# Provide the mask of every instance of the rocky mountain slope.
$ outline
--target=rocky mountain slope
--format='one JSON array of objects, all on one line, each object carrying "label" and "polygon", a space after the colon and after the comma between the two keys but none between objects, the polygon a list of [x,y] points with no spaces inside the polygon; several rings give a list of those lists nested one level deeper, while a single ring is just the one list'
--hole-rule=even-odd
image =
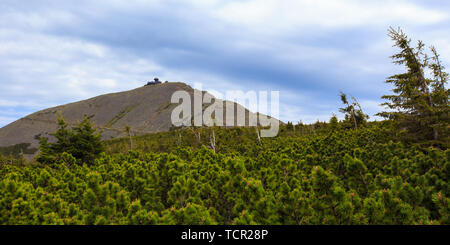
[{"label": "rocky mountain slope", "polygon": [[[178,105],[170,102],[172,94],[176,91],[183,90],[188,92],[192,97],[194,93],[194,89],[186,84],[178,82],[170,82],[140,87],[133,90],[122,92],[102,95],[89,99],[55,107],[39,111],[18,120],[0,129],[0,147],[4,147],[24,143],[30,143],[31,148],[38,147],[38,137],[49,137],[57,128],[57,118],[60,113],[70,125],[74,125],[86,115],[94,122],[95,126],[103,131],[103,140],[127,136],[124,129],[126,125],[130,126],[134,135],[146,134],[156,132],[167,131],[172,128],[171,117],[172,109]],[[250,112],[244,108],[246,112],[246,123]],[[237,108],[242,106],[235,103],[235,113]],[[204,109],[209,105],[204,105]]]}]

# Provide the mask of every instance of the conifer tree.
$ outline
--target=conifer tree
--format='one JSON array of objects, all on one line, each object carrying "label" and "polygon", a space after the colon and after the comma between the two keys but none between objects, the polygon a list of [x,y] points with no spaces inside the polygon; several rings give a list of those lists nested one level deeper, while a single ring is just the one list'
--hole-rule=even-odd
[{"label": "conifer tree", "polygon": [[65,152],[70,154],[77,159],[81,160],[84,163],[93,163],[94,159],[98,157],[100,153],[104,151],[104,145],[101,139],[101,133],[96,133],[96,130],[87,117],[72,129],[70,129],[66,121],[60,116],[58,119],[58,128],[56,132],[52,134],[50,134],[56,138],[56,143],[49,143],[47,138],[44,137],[40,138],[40,153],[36,161],[43,163],[52,163],[57,157],[57,155]]},{"label": "conifer tree", "polygon": [[368,115],[364,114],[360,105],[354,97],[352,95],[352,103],[349,102],[345,93],[341,92],[340,96],[342,103],[347,107],[341,108],[339,108],[339,111],[344,114],[345,114],[345,121],[350,122],[352,122],[353,126],[355,129],[364,124],[367,120],[369,118]]},{"label": "conifer tree", "polygon": [[64,119],[60,113],[59,116],[57,120],[58,122],[58,130],[54,133],[50,135],[54,136],[56,139],[56,143],[52,145],[52,150],[56,152],[69,152],[73,149],[70,149],[74,146],[71,144],[71,140],[73,137],[73,133],[68,124]]},{"label": "conifer tree", "polygon": [[97,132],[92,123],[87,117],[84,117],[83,121],[73,128],[73,135],[70,142],[73,148],[70,152],[75,158],[79,159],[83,162],[88,164],[93,162],[104,150],[104,145],[101,139],[101,132]]},{"label": "conifer tree", "polygon": [[39,148],[40,152],[39,156],[37,157],[37,161],[43,163],[50,163],[54,162],[57,153],[70,152],[72,147],[71,146],[70,141],[73,136],[73,132],[69,128],[69,126],[60,113],[57,120],[58,128],[56,132],[50,135],[56,138],[56,143],[49,143],[48,138],[44,137],[39,138],[40,144]]},{"label": "conifer tree", "polygon": [[[394,85],[394,95],[384,95],[382,98],[390,101],[381,104],[392,110],[379,113],[380,116],[393,120],[400,128],[404,128],[416,138],[420,136],[425,139],[429,139],[438,140],[440,132],[448,131],[449,106],[448,102],[449,90],[445,88],[448,78],[448,74],[444,72],[444,68],[441,64],[438,53],[434,47],[430,48],[433,54],[431,60],[424,50],[425,46],[422,41],[418,41],[417,46],[413,47],[409,38],[400,28],[396,30],[390,27],[388,36],[395,42],[394,46],[400,49],[400,52],[391,56],[395,64],[404,65],[406,69],[405,73],[397,74],[389,77],[386,82]],[[431,69],[434,76],[433,78],[426,78],[427,69]]]}]

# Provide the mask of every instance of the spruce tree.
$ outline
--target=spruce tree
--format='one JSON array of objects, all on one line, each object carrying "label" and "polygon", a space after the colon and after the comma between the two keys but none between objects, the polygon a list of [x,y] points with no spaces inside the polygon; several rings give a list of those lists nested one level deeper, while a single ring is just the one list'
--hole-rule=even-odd
[{"label": "spruce tree", "polygon": [[60,114],[57,121],[58,121],[58,130],[54,133],[50,135],[54,136],[56,139],[56,143],[52,144],[52,147],[51,147],[54,152],[69,152],[73,150],[73,145],[71,144],[71,140],[73,137],[73,133],[68,124],[64,119],[61,114]]},{"label": "spruce tree", "polygon": [[104,151],[104,145],[101,139],[101,133],[96,131],[91,121],[86,117],[82,120],[78,125],[74,127],[73,131],[73,135],[71,139],[71,145],[73,148],[70,153],[76,158],[82,160],[82,162],[90,164]]},{"label": "spruce tree", "polygon": [[56,132],[50,135],[55,136],[56,142],[51,144],[46,137],[40,138],[40,153],[37,159],[38,162],[45,163],[52,163],[57,159],[59,159],[59,155],[65,152],[70,154],[77,159],[78,159],[83,163],[91,164],[104,150],[104,145],[101,139],[101,133],[96,131],[93,125],[86,116],[85,118],[72,129],[71,129],[66,121],[65,121],[61,115],[58,119],[58,128]]},{"label": "spruce tree", "polygon": [[[448,78],[448,74],[444,72],[444,68],[441,64],[438,53],[435,48],[430,48],[433,54],[431,60],[425,52],[424,48],[425,46],[422,41],[418,41],[417,46],[413,47],[409,38],[400,28],[396,30],[390,27],[388,36],[395,42],[394,46],[400,49],[400,52],[391,57],[394,63],[400,65],[404,65],[406,69],[405,73],[397,74],[389,77],[386,82],[394,85],[394,95],[384,95],[382,98],[390,101],[382,104],[391,110],[377,114],[388,119],[393,119],[397,126],[408,131],[415,139],[429,139],[438,140],[440,132],[444,133],[448,131],[449,111],[448,96],[449,98],[449,90],[445,88]],[[427,78],[425,75],[430,68],[434,76],[433,78]]]},{"label": "spruce tree", "polygon": [[73,134],[67,123],[64,119],[60,113],[57,120],[58,127],[57,131],[51,135],[56,139],[56,143],[49,143],[48,138],[44,137],[39,138],[40,144],[39,148],[40,152],[39,156],[37,157],[37,161],[43,163],[49,164],[54,162],[56,158],[57,153],[70,152],[72,147],[70,141],[73,136]]}]

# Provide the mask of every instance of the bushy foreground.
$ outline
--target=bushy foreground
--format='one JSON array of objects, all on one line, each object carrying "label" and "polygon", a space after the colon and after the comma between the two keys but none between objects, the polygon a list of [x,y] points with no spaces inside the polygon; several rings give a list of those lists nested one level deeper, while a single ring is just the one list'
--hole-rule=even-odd
[{"label": "bushy foreground", "polygon": [[[308,136],[284,135],[274,139],[263,139],[261,143],[254,138],[239,135],[250,135],[251,129],[221,129],[215,132],[218,140],[216,153],[204,146],[195,147],[174,146],[165,152],[145,153],[141,150],[124,153],[103,153],[91,164],[82,164],[68,153],[58,154],[52,163],[21,166],[6,164],[0,167],[0,224],[450,224],[450,187],[448,180],[450,173],[450,152],[433,148],[421,149],[416,146],[408,146],[388,140],[388,133],[379,126],[354,130],[332,130],[326,133],[312,134]],[[185,129],[164,134],[175,142],[188,133]],[[144,146],[145,139],[134,144]]]}]

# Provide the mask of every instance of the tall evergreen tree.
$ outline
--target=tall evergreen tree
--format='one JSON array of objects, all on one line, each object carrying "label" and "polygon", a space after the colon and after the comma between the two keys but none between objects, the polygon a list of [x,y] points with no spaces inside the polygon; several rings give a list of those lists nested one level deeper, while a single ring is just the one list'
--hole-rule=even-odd
[{"label": "tall evergreen tree", "polygon": [[[421,136],[426,139],[431,139],[438,140],[440,132],[444,133],[448,131],[449,111],[448,96],[449,98],[449,90],[445,88],[448,78],[448,74],[444,72],[444,68],[441,64],[438,53],[435,48],[430,48],[433,54],[431,60],[424,50],[425,46],[422,41],[418,41],[417,46],[412,48],[411,41],[401,29],[396,30],[390,27],[388,36],[395,42],[394,46],[399,48],[401,51],[391,57],[394,63],[400,65],[404,65],[407,69],[405,73],[393,75],[388,78],[385,82],[394,84],[393,95],[384,95],[382,98],[390,101],[381,104],[392,110],[379,113],[380,116],[391,119],[400,127],[406,129],[417,138]],[[425,75],[430,68],[434,76],[433,78],[427,78]]]}]

